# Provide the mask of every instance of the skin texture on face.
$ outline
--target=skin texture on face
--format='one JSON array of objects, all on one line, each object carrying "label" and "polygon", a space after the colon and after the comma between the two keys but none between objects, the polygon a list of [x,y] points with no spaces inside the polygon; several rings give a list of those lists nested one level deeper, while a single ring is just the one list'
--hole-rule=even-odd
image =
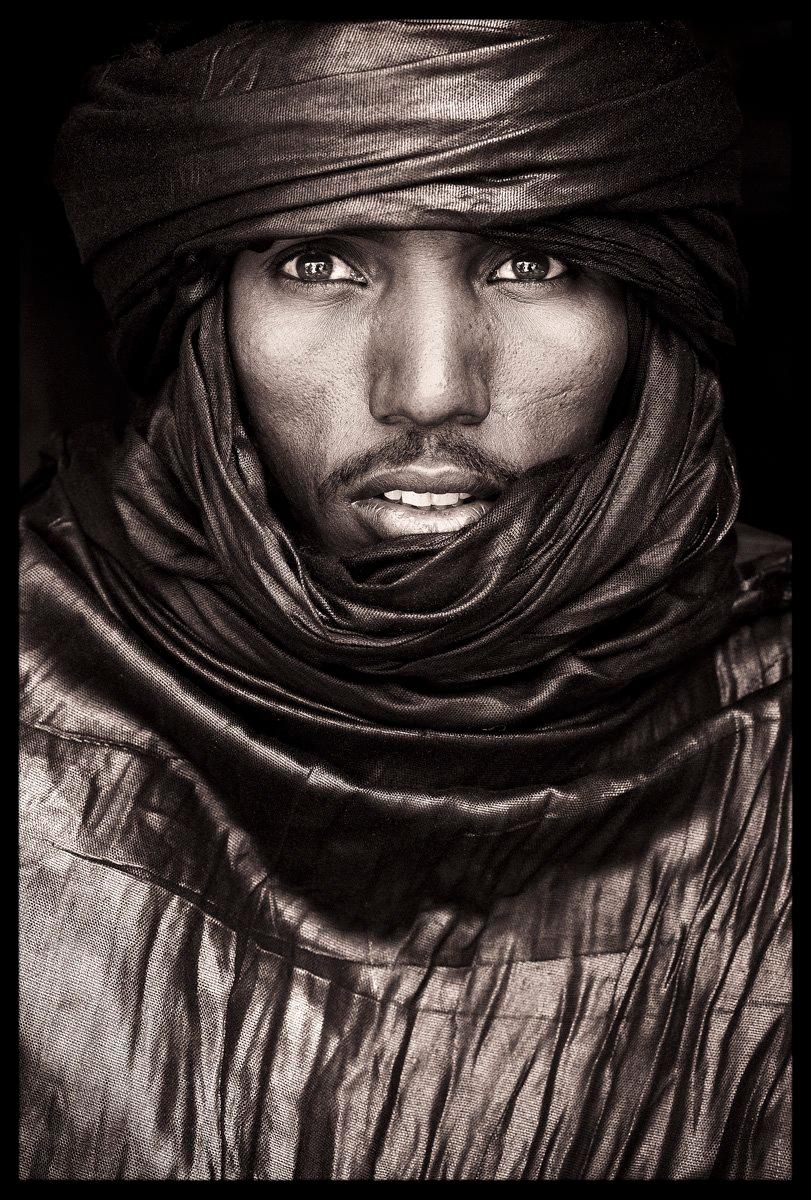
[{"label": "skin texture on face", "polygon": [[247,414],[262,460],[304,532],[333,554],[350,554],[385,538],[462,529],[486,511],[510,481],[531,468],[585,448],[597,440],[626,359],[627,335],[624,300],[619,286],[605,276],[572,268],[544,253],[542,246],[510,247],[462,231],[407,231],[337,234],[315,239],[275,241],[267,250],[241,252],[233,265],[228,292],[228,332],[231,354]]}]

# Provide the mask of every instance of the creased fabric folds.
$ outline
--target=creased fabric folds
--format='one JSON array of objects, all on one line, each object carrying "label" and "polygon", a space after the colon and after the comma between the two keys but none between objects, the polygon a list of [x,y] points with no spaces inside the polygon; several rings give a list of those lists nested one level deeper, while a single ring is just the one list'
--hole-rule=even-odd
[{"label": "creased fabric folds", "polygon": [[585,259],[647,293],[671,320],[684,320],[693,337],[725,340],[743,279],[725,212],[737,200],[737,110],[724,66],[706,61],[676,22],[516,21],[497,29],[491,21],[414,21],[341,23],[295,22],[249,24],[167,55],[150,45],[99,70],[64,126],[57,149],[57,180],[82,253],[115,320],[123,364],[139,381],[167,368],[155,351],[161,327],[177,298],[177,278],[198,279],[206,264],[254,240],[351,228],[453,228],[519,234],[538,228],[550,250]]},{"label": "creased fabric folds", "polygon": [[[77,430],[55,452],[51,485],[22,518],[22,1174],[29,1179],[770,1179],[790,1176],[789,879],[789,546],[737,524],[738,488],[710,347],[728,333],[741,275],[725,212],[734,195],[735,109],[722,76],[671,22],[417,21],[246,24],[171,54],[148,45],[99,71],[62,133],[59,174],[77,239],[116,321],[121,359],[141,397],[130,425]],[[274,509],[260,460],[243,421],[223,319],[230,255],[260,238],[361,227],[461,229],[543,236],[545,247],[626,283],[631,352],[607,429],[592,449],[525,474],[461,535],[404,538],[340,560],[307,547]]]}]

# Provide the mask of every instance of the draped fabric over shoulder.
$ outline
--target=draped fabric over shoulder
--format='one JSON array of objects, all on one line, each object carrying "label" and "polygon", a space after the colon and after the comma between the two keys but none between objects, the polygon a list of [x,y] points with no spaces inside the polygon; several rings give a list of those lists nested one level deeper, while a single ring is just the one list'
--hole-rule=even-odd
[{"label": "draped fabric over shoulder", "polygon": [[[673,22],[410,21],[243,23],[173,52],[148,43],[95,72],[60,136],[56,173],[78,244],[112,315],[120,361],[139,400],[127,428],[85,427],[63,441],[48,491],[23,513],[23,713],[22,1172],[28,1178],[291,1179],[787,1178],[788,1174],[788,546],[740,528],[735,463],[724,434],[712,348],[729,333],[744,282],[727,218],[735,198],[737,114],[726,76]],[[368,227],[461,229],[509,238],[532,230],[548,249],[625,284],[631,346],[615,419],[594,448],[526,473],[462,534],[403,537],[339,560],[306,548],[271,505],[259,456],[244,423],[223,320],[228,267],[236,250],[271,238]]]}]

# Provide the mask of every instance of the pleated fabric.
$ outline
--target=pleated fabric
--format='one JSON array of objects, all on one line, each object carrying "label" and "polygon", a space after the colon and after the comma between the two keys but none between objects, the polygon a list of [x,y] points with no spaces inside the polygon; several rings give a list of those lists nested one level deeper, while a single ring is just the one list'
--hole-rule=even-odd
[{"label": "pleated fabric", "polygon": [[[709,347],[726,332],[740,274],[723,208],[733,196],[734,108],[717,75],[670,22],[407,22],[246,25],[170,55],[146,48],[100,71],[62,138],[63,185],[79,243],[118,322],[120,355],[143,399],[127,429],[88,428],[64,440],[48,491],[23,514],[23,673],[22,1172],[27,1179],[447,1179],[786,1178],[789,1174],[788,544],[735,525],[739,491]],[[627,284],[631,351],[610,426],[593,449],[526,473],[462,534],[403,538],[339,560],[305,547],[272,508],[258,455],[243,424],[222,316],[230,252],[252,238],[344,226],[540,229],[573,245],[572,260],[612,271]]]}]

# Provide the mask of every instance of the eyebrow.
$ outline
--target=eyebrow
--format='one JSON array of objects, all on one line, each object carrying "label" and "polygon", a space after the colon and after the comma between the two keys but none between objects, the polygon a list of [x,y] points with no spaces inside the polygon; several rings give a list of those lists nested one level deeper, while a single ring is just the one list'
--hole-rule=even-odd
[{"label": "eyebrow", "polygon": [[372,228],[343,227],[324,230],[318,233],[313,232],[296,235],[276,236],[255,244],[249,248],[258,253],[269,253],[279,242],[300,243],[315,242],[321,239],[337,238],[344,237],[370,241],[379,245],[385,245],[394,235],[412,232],[429,232],[433,233],[450,232],[459,233],[470,238],[474,241],[509,249],[514,246],[516,240],[467,230],[446,230],[431,226],[410,226],[406,228],[392,228],[388,229]]},{"label": "eyebrow", "polygon": [[347,236],[365,238],[379,243],[384,242],[394,233],[405,232],[404,230],[392,229],[345,229],[332,231],[337,234],[341,233]]},{"label": "eyebrow", "polygon": [[318,233],[313,232],[297,234],[273,235],[264,238],[258,239],[247,247],[257,253],[267,252],[280,242],[300,242],[315,241],[320,238],[339,237],[343,236],[361,238],[381,243],[385,241],[388,235],[403,231],[397,230],[353,229],[344,227],[324,230]]}]

